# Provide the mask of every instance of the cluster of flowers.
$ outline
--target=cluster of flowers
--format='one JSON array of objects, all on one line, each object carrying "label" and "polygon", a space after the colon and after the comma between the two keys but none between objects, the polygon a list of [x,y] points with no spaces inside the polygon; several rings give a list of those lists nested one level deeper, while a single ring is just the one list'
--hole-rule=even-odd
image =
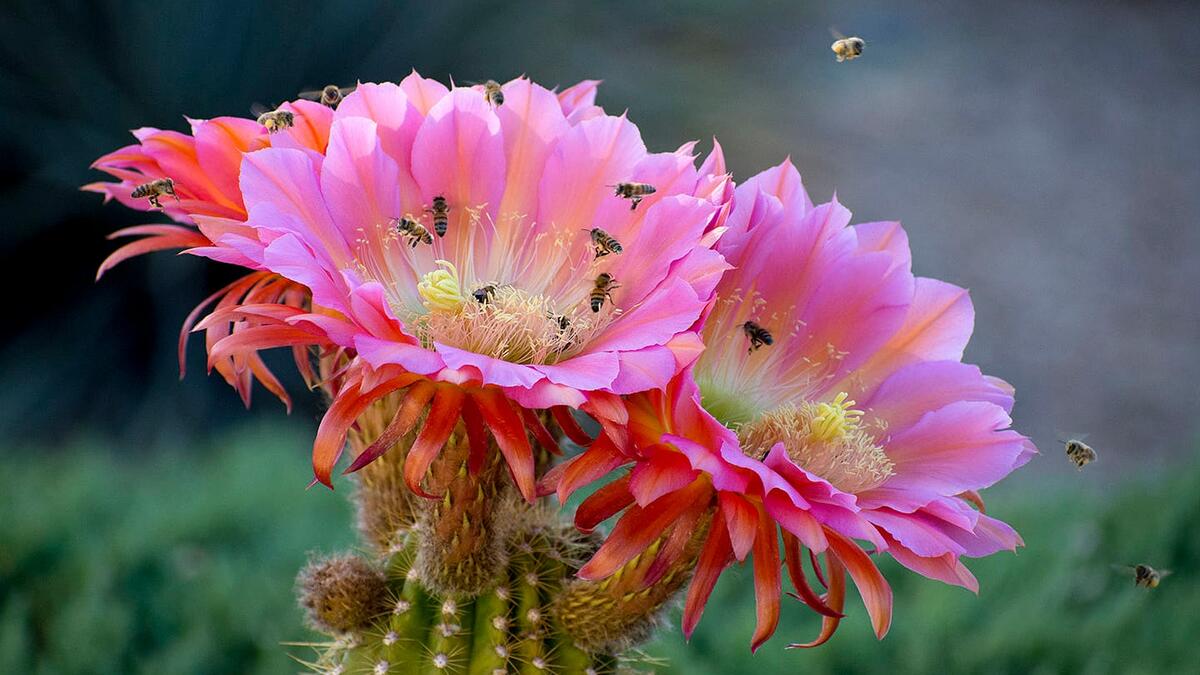
[{"label": "cluster of flowers", "polygon": [[[689,566],[683,629],[690,636],[720,573],[751,555],[758,612],[752,647],[760,646],[777,629],[785,568],[795,596],[825,618],[814,646],[829,639],[843,614],[847,574],[861,594],[876,634],[882,639],[892,619],[892,592],[873,559],[886,554],[918,574],[975,590],[978,584],[961,560],[1016,548],[1022,541],[1008,525],[985,514],[979,493],[1030,459],[1036,448],[1009,425],[1013,388],[960,360],[973,328],[973,309],[966,290],[912,274],[907,237],[896,221],[850,225],[851,213],[837,201],[814,205],[790,161],[734,185],[718,143],[697,169],[693,142],[667,153],[648,153],[637,126],[594,105],[597,82],[587,81],[557,93],[522,78],[503,84],[502,106],[472,87],[449,88],[414,73],[399,83],[361,84],[334,108],[303,100],[282,105],[288,120],[270,133],[253,119],[190,120],[191,134],[138,128],[136,143],[100,158],[94,166],[119,180],[85,186],[138,210],[155,208],[133,192],[150,181],[171,178],[172,193],[159,201],[175,224],[139,225],[113,234],[139,237],[105,259],[100,272],[141,253],[172,248],[250,270],[196,309],[182,327],[180,357],[190,332],[204,332],[209,363],[248,403],[255,379],[290,406],[288,395],[258,352],[288,346],[303,377],[331,397],[312,449],[315,480],[327,485],[360,415],[383,400],[393,401],[386,423],[348,465],[356,472],[414,433],[403,462],[403,479],[413,494],[432,498],[425,475],[456,429],[466,429],[473,471],[499,451],[519,494],[530,502],[555,492],[561,501],[583,486],[607,480],[578,507],[574,523],[585,532],[614,517],[614,526],[577,576],[602,581],[639,556],[654,555],[656,567]],[[585,449],[557,464],[538,463],[538,446],[556,452],[563,436]],[[433,216],[444,217],[444,236],[414,237],[412,223],[434,234]],[[598,435],[585,434],[572,411],[584,412],[598,425]],[[630,182],[654,187],[631,203]]]}]

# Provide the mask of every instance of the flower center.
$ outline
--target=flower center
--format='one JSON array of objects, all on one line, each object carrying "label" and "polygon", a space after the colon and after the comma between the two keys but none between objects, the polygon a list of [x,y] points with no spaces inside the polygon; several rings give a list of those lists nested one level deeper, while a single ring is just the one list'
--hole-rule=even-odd
[{"label": "flower center", "polygon": [[760,415],[751,422],[740,427],[738,433],[744,453],[761,460],[776,443],[782,442],[792,462],[829,482],[843,492],[856,493],[879,486],[893,473],[893,464],[872,436],[860,427],[863,412],[852,407],[856,403],[841,392],[832,402],[803,402],[799,405],[788,403]]},{"label": "flower center", "polygon": [[414,317],[409,322],[424,345],[430,347],[436,342],[515,363],[528,364],[555,363],[577,352],[594,336],[610,323],[616,313],[609,306],[596,313],[577,305],[572,309],[560,312],[549,298],[507,284],[487,283],[463,293],[454,265],[446,261],[437,261],[442,268],[425,274],[418,285],[418,291],[428,312]]}]

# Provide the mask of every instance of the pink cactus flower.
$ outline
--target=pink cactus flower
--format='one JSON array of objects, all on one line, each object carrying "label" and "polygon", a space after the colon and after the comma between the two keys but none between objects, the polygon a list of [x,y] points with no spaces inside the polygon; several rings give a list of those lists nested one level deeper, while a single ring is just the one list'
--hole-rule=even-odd
[{"label": "pink cactus flower", "polygon": [[[241,120],[195,123],[193,138],[170,132],[139,132],[140,145],[121,149],[96,164],[123,181],[87,187],[127,202],[131,185],[165,175],[175,180],[180,201],[163,200],[169,215],[188,224],[145,249],[184,246],[189,252],[253,270],[241,286],[217,294],[218,306],[195,327],[208,332],[209,365],[226,364],[234,377],[263,379],[258,350],[290,346],[310,381],[307,350],[315,347],[338,371],[325,382],[334,398],[314,441],[314,478],[327,485],[353,422],[371,403],[400,390],[405,398],[378,440],[356,457],[349,470],[359,469],[388,449],[428,412],[406,460],[405,477],[412,491],[426,495],[420,481],[461,417],[474,450],[487,450],[489,430],[526,499],[535,497],[534,457],[525,429],[549,446],[554,443],[535,410],[549,410],[564,432],[585,440],[566,411],[581,408],[614,430],[626,420],[618,397],[665,385],[701,351],[696,325],[726,264],[712,248],[714,226],[725,216],[732,189],[718,148],[698,170],[690,143],[671,153],[648,153],[634,124],[594,106],[595,82],[584,82],[557,95],[522,78],[503,85],[504,105],[494,107],[478,88],[449,88],[414,74],[399,83],[361,84],[333,110],[296,101],[294,126],[266,137]],[[656,189],[634,208],[613,189],[625,181],[650,184]],[[601,246],[596,227],[618,242],[618,248]]]},{"label": "pink cactus flower", "polygon": [[[878,637],[886,635],[892,617],[892,592],[871,557],[886,552],[904,566],[928,577],[977,591],[977,582],[960,559],[1014,549],[1023,542],[1010,526],[985,514],[978,492],[1002,479],[1037,452],[1030,441],[1009,428],[1014,389],[960,361],[973,328],[973,308],[965,290],[937,280],[913,277],[906,235],[895,221],[849,225],[850,213],[836,201],[813,206],[794,167],[788,161],[739,185],[718,249],[734,268],[723,276],[701,334],[707,347],[690,371],[676,378],[667,391],[637,394],[628,398],[630,438],[624,441],[603,438],[548,477],[564,497],[582,484],[632,461],[632,472],[584,501],[576,520],[585,529],[621,512],[611,536],[579,574],[603,579],[678,523],[690,527],[700,512],[713,514],[687,598],[683,620],[685,636],[692,632],[721,570],[753,553],[758,620],[751,647],[756,649],[776,631],[782,587],[781,564],[787,568],[796,596],[825,617],[818,639],[789,647],[815,646],[829,639],[842,616],[847,571],[861,593]],[[804,569],[804,547],[824,595],[814,590]],[[680,556],[679,547],[661,546],[659,556]]]}]

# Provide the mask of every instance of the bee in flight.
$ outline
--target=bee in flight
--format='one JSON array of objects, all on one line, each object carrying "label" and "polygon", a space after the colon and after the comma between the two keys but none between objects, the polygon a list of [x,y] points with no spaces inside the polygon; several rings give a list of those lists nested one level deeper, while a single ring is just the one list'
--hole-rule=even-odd
[{"label": "bee in flight", "polygon": [[489,79],[482,84],[484,91],[484,98],[494,107],[498,107],[504,104],[505,98],[501,86],[497,81]]},{"label": "bee in flight", "polygon": [[434,230],[439,237],[444,237],[448,228],[448,217],[450,209],[444,196],[434,196],[431,207],[425,211],[432,214]]},{"label": "bee in flight", "polygon": [[841,62],[855,59],[861,55],[865,45],[865,41],[859,37],[845,37],[835,32],[836,40],[832,43],[831,48],[836,56],[837,62]]},{"label": "bee in flight", "polygon": [[655,193],[656,189],[652,184],[642,183],[625,182],[610,186],[615,188],[615,196],[631,200],[631,210],[635,210],[642,200],[647,196]]},{"label": "bee in flight", "polygon": [[750,340],[750,346],[747,352],[753,352],[765,345],[769,346],[773,344],[773,337],[769,331],[752,321],[746,321],[741,328]]},{"label": "bee in flight", "polygon": [[178,201],[179,199],[175,191],[173,179],[166,177],[136,186],[130,196],[135,199],[146,198],[155,208],[162,208],[160,198],[165,195],[173,197]]},{"label": "bee in flight", "polygon": [[294,123],[294,114],[286,110],[278,109],[274,111],[265,112],[258,116],[257,123],[265,127],[270,134],[292,127]]},{"label": "bee in flight", "polygon": [[594,313],[598,313],[606,299],[612,301],[611,292],[620,287],[611,274],[605,272],[598,275],[595,281],[593,289],[590,294],[590,307]]},{"label": "bee in flight", "polygon": [[348,95],[356,89],[356,85],[345,87],[339,87],[335,85],[328,85],[320,90],[305,91],[298,94],[299,98],[318,102],[328,107],[336,109],[339,103]]},{"label": "bee in flight", "polygon": [[486,305],[495,295],[496,289],[495,285],[486,285],[474,291],[473,294],[474,299],[481,304]]},{"label": "bee in flight", "polygon": [[1068,459],[1074,463],[1079,471],[1088,464],[1096,460],[1098,456],[1095,450],[1088,445],[1077,439],[1065,440],[1065,452]]},{"label": "bee in flight", "polygon": [[619,241],[600,228],[592,228],[590,231],[590,237],[595,249],[595,258],[597,259],[612,254],[622,254],[623,248]]},{"label": "bee in flight", "polygon": [[405,217],[401,218],[393,219],[393,224],[398,233],[407,238],[411,248],[415,248],[420,242],[428,245],[432,245],[432,238],[427,229],[414,220]]},{"label": "bee in flight", "polygon": [[1113,565],[1114,569],[1124,574],[1132,573],[1135,585],[1141,588],[1157,588],[1162,579],[1173,573],[1169,570],[1158,570],[1146,564],[1138,564],[1130,566]]}]

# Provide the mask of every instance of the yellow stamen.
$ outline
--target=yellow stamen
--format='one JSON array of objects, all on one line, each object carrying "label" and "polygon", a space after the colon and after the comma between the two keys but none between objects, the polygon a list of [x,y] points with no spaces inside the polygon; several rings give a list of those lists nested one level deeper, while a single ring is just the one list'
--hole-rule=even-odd
[{"label": "yellow stamen", "polygon": [[847,392],[840,392],[831,403],[822,402],[816,405],[816,415],[811,422],[811,438],[816,441],[829,442],[845,436],[848,432],[857,428],[864,413],[851,407],[857,403],[853,400],[848,400]]},{"label": "yellow stamen", "polygon": [[894,465],[872,435],[860,427],[864,412],[851,408],[856,403],[841,392],[832,402],[787,404],[761,414],[751,422],[740,427],[738,433],[743,450],[748,455],[762,460],[777,442],[783,444],[792,463],[826,480],[842,491],[856,493],[878,486],[892,474]]},{"label": "yellow stamen", "polygon": [[465,300],[461,292],[457,270],[453,264],[445,260],[436,260],[437,265],[448,269],[440,269],[432,271],[424,275],[418,285],[418,292],[422,299],[423,304],[432,312],[454,313],[460,310]]}]

